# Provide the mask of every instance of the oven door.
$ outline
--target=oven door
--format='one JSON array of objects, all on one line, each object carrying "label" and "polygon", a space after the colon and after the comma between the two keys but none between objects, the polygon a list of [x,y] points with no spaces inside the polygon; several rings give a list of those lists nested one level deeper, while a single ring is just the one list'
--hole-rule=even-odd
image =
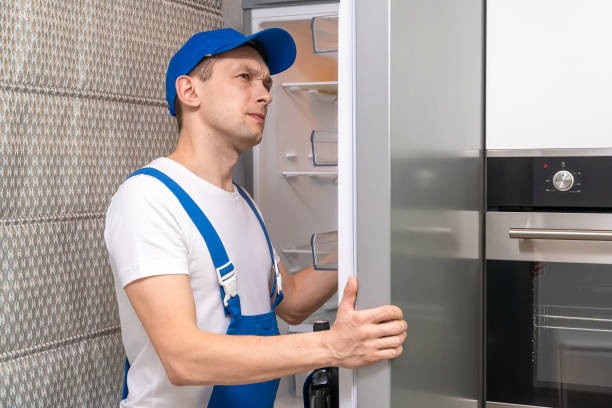
[{"label": "oven door", "polygon": [[488,408],[546,407],[563,408],[595,408],[612,407],[612,214],[594,213],[590,214],[515,212],[488,212],[486,222],[486,399]]}]

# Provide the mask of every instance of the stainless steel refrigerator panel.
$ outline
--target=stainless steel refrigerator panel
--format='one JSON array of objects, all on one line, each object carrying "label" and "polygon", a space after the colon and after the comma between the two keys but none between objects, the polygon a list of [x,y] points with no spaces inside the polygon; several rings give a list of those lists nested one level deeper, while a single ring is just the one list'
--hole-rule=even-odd
[{"label": "stainless steel refrigerator panel", "polygon": [[[390,285],[390,198],[389,115],[388,14],[388,1],[360,0],[355,5],[356,48],[355,53],[355,142],[354,176],[355,180],[355,249],[356,271],[360,287],[356,306],[360,309],[388,304],[391,300]],[[390,407],[391,374],[388,361],[357,370],[357,407]]]},{"label": "stainless steel refrigerator panel", "polygon": [[402,308],[409,326],[404,355],[391,362],[391,407],[477,407],[481,394],[481,306],[482,260],[481,254],[483,157],[482,110],[483,70],[482,56],[483,38],[483,5],[481,1],[460,1],[390,0],[390,130],[391,214],[391,301]]},{"label": "stainless steel refrigerator panel", "polygon": [[404,355],[394,361],[359,370],[356,377],[357,406],[477,407],[481,392],[482,209],[483,154],[482,119],[482,15],[482,1],[439,2],[391,0],[387,2],[355,1],[355,158],[355,236],[356,268],[360,283],[358,308],[375,306],[389,302],[401,306],[409,325]]}]

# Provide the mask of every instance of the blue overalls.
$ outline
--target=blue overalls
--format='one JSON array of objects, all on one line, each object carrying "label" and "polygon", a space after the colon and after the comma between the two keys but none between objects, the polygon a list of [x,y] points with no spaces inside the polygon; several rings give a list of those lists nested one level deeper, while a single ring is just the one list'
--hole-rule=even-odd
[{"label": "blue overalls", "polygon": [[[236,189],[248,204],[256,216],[263,230],[267,243],[275,273],[274,283],[270,297],[277,295],[269,313],[258,315],[242,315],[237,288],[236,272],[216,231],[203,212],[185,191],[169,177],[157,169],[146,167],[133,172],[128,178],[140,174],[148,175],[156,178],[166,185],[178,199],[204,239],[209,250],[216,271],[226,315],[230,315],[230,322],[226,335],[246,335],[273,336],[279,334],[275,312],[275,308],[283,299],[280,276],[267,230],[262,219],[248,195],[235,183]],[[227,386],[215,385],[209,401],[208,408],[273,408],[280,379],[265,382],[252,384]],[[125,369],[125,375],[122,399],[126,398],[128,393],[127,384],[127,374],[129,367],[129,363],[126,358]]]}]

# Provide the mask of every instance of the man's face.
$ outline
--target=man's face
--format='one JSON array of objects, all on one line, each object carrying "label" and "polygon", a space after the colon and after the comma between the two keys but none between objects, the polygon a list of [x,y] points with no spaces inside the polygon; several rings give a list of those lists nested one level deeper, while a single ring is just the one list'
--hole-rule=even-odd
[{"label": "man's face", "polygon": [[215,134],[241,152],[257,144],[261,141],[268,106],[272,99],[269,90],[272,84],[268,68],[258,52],[252,48],[245,46],[221,54],[213,67],[213,73],[208,81],[195,80],[200,91],[201,105],[199,110],[201,119]]}]

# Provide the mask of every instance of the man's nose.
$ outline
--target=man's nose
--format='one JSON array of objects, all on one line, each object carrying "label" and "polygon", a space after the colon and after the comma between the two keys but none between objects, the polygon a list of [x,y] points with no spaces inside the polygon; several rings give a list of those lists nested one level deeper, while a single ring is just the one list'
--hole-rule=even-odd
[{"label": "man's nose", "polygon": [[258,103],[262,103],[266,105],[270,104],[273,98],[268,89],[262,84],[261,84],[259,88],[260,88],[257,100]]}]

